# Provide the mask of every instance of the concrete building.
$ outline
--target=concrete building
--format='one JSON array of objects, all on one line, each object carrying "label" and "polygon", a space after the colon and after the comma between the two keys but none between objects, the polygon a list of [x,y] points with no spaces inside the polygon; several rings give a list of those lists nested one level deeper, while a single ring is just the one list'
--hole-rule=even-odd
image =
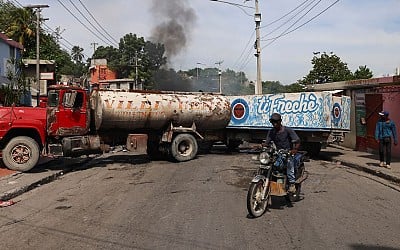
[{"label": "concrete building", "polygon": [[117,73],[108,68],[107,61],[106,59],[91,59],[91,65],[89,69],[90,73],[90,81],[89,79],[90,84],[96,84],[103,88],[114,89],[127,90],[125,91],[134,90],[142,90],[143,86],[134,79],[129,78],[117,79]]},{"label": "concrete building", "polygon": [[[374,136],[375,132],[375,127],[379,117],[378,113],[383,110],[388,111],[390,118],[396,123],[398,136],[400,136],[400,112],[397,110],[400,106],[400,75],[391,76],[367,79],[347,81],[337,82],[322,84],[315,84],[311,91],[336,90],[342,90],[342,94],[352,97],[351,114],[351,132],[346,135],[343,145],[356,150],[376,153],[378,150],[378,144],[375,140]],[[400,145],[396,147],[392,147],[392,156],[400,158]]]},{"label": "concrete building", "polygon": [[56,65],[54,60],[39,60],[39,67],[40,77],[39,86],[36,81],[36,69],[37,59],[23,59],[24,69],[23,69],[25,74],[26,80],[30,82],[30,89],[32,97],[32,105],[37,107],[37,97],[39,93],[39,88],[40,86],[40,96],[47,96],[47,88],[48,86],[56,83],[55,74],[55,69]]},{"label": "concrete building", "polygon": [[91,62],[91,66],[89,67],[90,77],[90,83],[93,84],[100,84],[100,81],[115,80],[117,76],[116,77],[116,72],[113,71],[108,68],[107,63],[107,59],[92,59]]},{"label": "concrete building", "polygon": [[16,70],[13,65],[10,64],[10,59],[14,59],[17,60],[21,58],[21,51],[23,50],[23,46],[19,43],[15,41],[14,41],[5,35],[4,33],[0,32],[0,85],[5,85],[9,84],[9,80],[7,78],[8,70],[12,70],[14,74]]}]

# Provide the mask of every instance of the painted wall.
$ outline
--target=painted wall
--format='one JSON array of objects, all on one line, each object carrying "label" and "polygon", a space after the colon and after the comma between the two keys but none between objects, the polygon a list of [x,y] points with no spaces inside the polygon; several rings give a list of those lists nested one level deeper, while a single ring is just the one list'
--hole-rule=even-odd
[{"label": "painted wall", "polygon": [[[15,59],[19,59],[21,57],[20,48],[22,48],[22,46],[14,41],[10,40],[3,40],[5,39],[9,39],[3,34],[1,34],[0,39],[0,76],[7,76],[7,67],[8,61],[10,58],[10,49],[14,50]],[[21,47],[19,48],[15,47],[11,44],[16,44],[14,45]]]},{"label": "painted wall", "polygon": [[[400,113],[398,112],[400,105],[400,86],[387,86],[385,87],[378,87],[370,89],[364,89],[354,90],[353,92],[355,103],[355,111],[354,116],[355,126],[354,128],[356,136],[356,144],[354,148],[359,151],[366,151],[378,154],[378,148],[379,146],[374,137],[376,124],[379,118],[379,112],[383,110],[387,111],[390,113],[389,117],[396,123],[398,138],[400,131]],[[400,146],[392,146],[392,156],[400,158]],[[365,123],[361,123],[360,119],[364,119]]]},{"label": "painted wall", "polygon": [[[384,110],[389,112],[389,118],[395,122],[398,136],[399,138],[400,128],[400,86],[393,86],[389,87],[383,88],[379,91],[382,92],[383,102],[383,108]],[[400,145],[394,146],[393,144],[392,151],[392,155],[400,158]]]},{"label": "painted wall", "polygon": [[117,76],[115,72],[111,71],[106,65],[97,65],[90,71],[91,75],[91,83],[99,83],[99,81],[108,80],[112,80],[116,79]]}]

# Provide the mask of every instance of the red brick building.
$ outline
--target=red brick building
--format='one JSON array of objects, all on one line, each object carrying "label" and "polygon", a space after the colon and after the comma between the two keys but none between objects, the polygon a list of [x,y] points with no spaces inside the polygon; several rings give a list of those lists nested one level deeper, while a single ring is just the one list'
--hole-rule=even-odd
[{"label": "red brick building", "polygon": [[108,68],[106,59],[92,59],[91,61],[91,65],[89,69],[90,73],[90,83],[93,84],[98,84],[101,82],[99,81],[113,80],[117,79],[117,73],[113,71]]}]

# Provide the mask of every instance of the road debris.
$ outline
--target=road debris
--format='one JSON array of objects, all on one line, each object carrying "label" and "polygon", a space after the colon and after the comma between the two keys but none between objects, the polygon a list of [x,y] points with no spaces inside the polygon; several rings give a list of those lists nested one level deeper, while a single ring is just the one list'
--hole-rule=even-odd
[{"label": "road debris", "polygon": [[1,201],[0,199],[0,207],[5,207],[10,206],[14,204],[15,204],[15,202],[11,200],[7,201]]}]

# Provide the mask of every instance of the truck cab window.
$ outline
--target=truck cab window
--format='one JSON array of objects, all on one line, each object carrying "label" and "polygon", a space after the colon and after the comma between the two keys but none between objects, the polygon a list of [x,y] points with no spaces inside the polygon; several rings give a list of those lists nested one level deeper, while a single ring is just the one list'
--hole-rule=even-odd
[{"label": "truck cab window", "polygon": [[70,108],[74,107],[74,104],[76,97],[77,92],[76,91],[72,91],[70,92],[65,92],[63,98],[63,106],[66,108]]},{"label": "truck cab window", "polygon": [[50,91],[52,92],[49,92],[48,97],[47,105],[50,107],[57,107],[59,100],[59,93],[54,91]]},{"label": "truck cab window", "polygon": [[84,97],[82,92],[78,92],[77,94],[76,92],[76,96],[75,101],[73,107],[77,109],[82,108],[83,104],[83,101]]}]

